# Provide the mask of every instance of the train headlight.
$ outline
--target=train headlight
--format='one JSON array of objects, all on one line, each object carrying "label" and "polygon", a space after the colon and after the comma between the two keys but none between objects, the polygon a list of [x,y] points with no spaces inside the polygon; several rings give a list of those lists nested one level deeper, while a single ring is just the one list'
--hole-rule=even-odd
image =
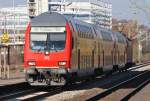
[{"label": "train headlight", "polygon": [[28,64],[30,66],[35,66],[36,65],[35,61],[29,61]]},{"label": "train headlight", "polygon": [[65,66],[67,64],[66,61],[61,61],[57,63],[59,64],[57,65],[61,66]]}]

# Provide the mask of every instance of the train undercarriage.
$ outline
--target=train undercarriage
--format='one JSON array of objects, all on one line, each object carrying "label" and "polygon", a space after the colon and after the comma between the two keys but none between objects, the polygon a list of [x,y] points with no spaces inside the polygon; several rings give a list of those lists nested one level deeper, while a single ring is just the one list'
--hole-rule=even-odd
[{"label": "train undercarriage", "polygon": [[41,86],[49,86],[47,85],[52,86],[61,86],[66,85],[67,81],[68,83],[69,74],[66,69],[60,68],[62,69],[42,69],[30,68],[28,69],[27,69],[25,74],[26,76],[26,80],[30,85],[35,86],[33,85],[38,86],[38,85]]},{"label": "train undercarriage", "polygon": [[[69,71],[64,68],[51,69],[47,68],[30,68],[28,69],[27,69],[25,73],[26,79],[26,80],[30,85],[35,86],[63,86],[68,84],[72,82],[74,82],[80,79],[83,79],[78,77],[77,73],[73,73],[67,72]],[[121,72],[129,68],[132,64],[130,63],[128,64],[126,64],[126,66],[120,69],[116,66],[113,67],[113,70],[105,72],[106,76],[108,74],[110,75],[112,72],[117,71]],[[105,73],[104,72],[102,69],[103,68],[99,68],[94,70],[94,77]],[[87,79],[89,76],[91,75],[87,75]],[[93,76],[92,74],[91,78]],[[79,79],[76,79],[77,78]]]}]

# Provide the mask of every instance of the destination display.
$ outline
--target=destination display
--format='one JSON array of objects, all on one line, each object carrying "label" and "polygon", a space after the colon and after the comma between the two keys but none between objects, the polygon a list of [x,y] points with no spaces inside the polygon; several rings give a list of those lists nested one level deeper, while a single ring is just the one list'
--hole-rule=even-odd
[{"label": "destination display", "polygon": [[32,27],[31,30],[31,32],[64,32],[65,31],[65,27]]}]

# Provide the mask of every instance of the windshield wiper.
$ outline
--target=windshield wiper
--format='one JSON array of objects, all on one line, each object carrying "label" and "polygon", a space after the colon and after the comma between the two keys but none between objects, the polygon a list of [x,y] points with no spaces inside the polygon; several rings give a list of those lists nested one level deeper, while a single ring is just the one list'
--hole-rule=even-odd
[{"label": "windshield wiper", "polygon": [[50,50],[55,50],[53,51],[57,52],[57,49],[55,48],[50,48]]},{"label": "windshield wiper", "polygon": [[44,48],[40,48],[36,50],[39,52],[41,52],[43,49]]},{"label": "windshield wiper", "polygon": [[40,49],[36,50],[39,52],[42,50]]}]

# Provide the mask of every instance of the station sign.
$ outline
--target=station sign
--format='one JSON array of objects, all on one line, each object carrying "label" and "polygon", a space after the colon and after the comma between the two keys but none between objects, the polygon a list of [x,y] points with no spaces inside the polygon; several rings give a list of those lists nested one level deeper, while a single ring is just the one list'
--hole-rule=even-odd
[{"label": "station sign", "polygon": [[7,33],[3,33],[1,39],[2,44],[3,43],[7,43],[9,40],[9,34]]}]

